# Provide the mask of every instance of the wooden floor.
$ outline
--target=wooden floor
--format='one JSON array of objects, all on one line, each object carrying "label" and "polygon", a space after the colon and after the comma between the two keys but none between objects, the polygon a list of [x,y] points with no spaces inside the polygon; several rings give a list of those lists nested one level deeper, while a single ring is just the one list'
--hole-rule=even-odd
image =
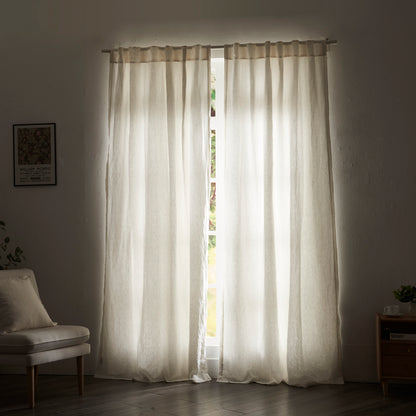
[{"label": "wooden floor", "polygon": [[171,415],[182,416],[237,416],[241,415],[260,416],[274,415],[279,416],[350,416],[354,415],[367,416],[377,415],[408,416],[416,415],[416,384],[401,384],[391,385],[389,397],[383,398],[380,385],[376,384],[347,383],[343,385],[322,385],[305,389],[287,386],[283,384],[276,386],[229,384],[211,382],[202,384],[184,383],[158,383],[150,384],[126,381],[104,380],[85,377],[85,395],[81,398],[77,393],[76,376],[38,376],[36,409],[32,410],[26,409],[26,376],[14,375],[0,375],[0,415],[12,416],[16,415],[119,416]]}]

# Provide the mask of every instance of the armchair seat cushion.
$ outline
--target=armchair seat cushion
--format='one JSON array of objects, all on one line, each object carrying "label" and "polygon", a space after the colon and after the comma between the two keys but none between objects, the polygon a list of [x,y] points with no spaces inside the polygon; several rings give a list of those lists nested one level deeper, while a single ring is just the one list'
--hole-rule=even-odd
[{"label": "armchair seat cushion", "polygon": [[88,341],[90,334],[88,328],[81,326],[77,326],[57,325],[57,326],[23,330],[6,334],[0,335],[0,354],[29,354],[46,351],[78,345]]}]

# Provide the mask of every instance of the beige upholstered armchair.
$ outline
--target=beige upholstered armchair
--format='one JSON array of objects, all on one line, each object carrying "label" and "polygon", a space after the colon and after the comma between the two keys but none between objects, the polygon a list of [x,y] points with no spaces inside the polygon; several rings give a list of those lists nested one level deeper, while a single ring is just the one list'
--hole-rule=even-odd
[{"label": "beige upholstered armchair", "polygon": [[36,282],[34,272],[28,269],[20,269],[16,270],[0,270],[0,366],[21,366],[26,367],[28,381],[29,407],[33,408],[35,404],[35,388],[38,366],[47,363],[76,357],[77,365],[79,394],[83,395],[84,385],[83,376],[84,368],[83,356],[90,353],[89,330],[82,326],[76,326],[58,325],[51,320],[40,299]]}]

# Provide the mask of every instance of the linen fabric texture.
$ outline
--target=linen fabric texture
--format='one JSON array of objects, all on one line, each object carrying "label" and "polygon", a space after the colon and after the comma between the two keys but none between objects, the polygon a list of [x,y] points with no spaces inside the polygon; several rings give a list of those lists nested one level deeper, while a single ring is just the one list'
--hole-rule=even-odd
[{"label": "linen fabric texture", "polygon": [[5,334],[17,331],[36,328],[48,327],[56,325],[51,319],[48,314],[38,295],[37,291],[33,285],[30,277],[25,275],[5,277],[0,278],[0,334]]},{"label": "linen fabric texture", "polygon": [[[217,309],[222,315],[220,333],[220,382],[285,383],[304,386],[316,383],[342,383],[338,307],[338,280],[329,132],[325,41],[257,44],[225,46],[225,130],[223,140],[217,143],[217,274],[223,283],[222,298],[218,300]],[[105,279],[98,376],[154,381],[208,380],[205,354],[207,225],[209,206],[209,161],[210,49],[199,46],[178,48],[139,48],[119,49],[111,52]]]},{"label": "linen fabric texture", "polygon": [[219,381],[235,382],[285,383],[304,386],[316,383],[342,383],[338,306],[338,279],[328,115],[326,45],[324,41],[258,44],[225,46],[225,130],[223,146],[218,165],[217,240],[217,267],[223,286],[222,338]]},{"label": "linen fabric texture", "polygon": [[97,376],[112,377],[150,381],[208,380],[205,351],[207,240],[206,236],[209,187],[208,179],[210,156],[209,132],[210,84],[210,49],[202,46],[177,48],[132,48],[115,50],[111,53],[110,76],[109,134],[107,180],[107,199],[106,250],[103,316]]}]

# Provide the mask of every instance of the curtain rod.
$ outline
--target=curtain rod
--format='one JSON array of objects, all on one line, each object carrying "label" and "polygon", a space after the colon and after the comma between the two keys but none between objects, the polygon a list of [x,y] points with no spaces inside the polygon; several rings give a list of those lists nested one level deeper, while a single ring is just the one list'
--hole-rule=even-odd
[{"label": "curtain rod", "polygon": [[[222,45],[213,45],[212,44],[211,49],[222,49],[226,46],[232,46],[232,44],[226,44]],[[327,39],[325,40],[327,45],[333,44],[335,45],[337,44],[337,40],[333,40]],[[101,52],[104,53],[111,53],[112,49],[102,49]],[[312,42],[322,42],[322,40],[312,40]],[[293,43],[291,42],[281,42],[284,43]],[[307,42],[305,41],[298,41],[301,42]]]}]

